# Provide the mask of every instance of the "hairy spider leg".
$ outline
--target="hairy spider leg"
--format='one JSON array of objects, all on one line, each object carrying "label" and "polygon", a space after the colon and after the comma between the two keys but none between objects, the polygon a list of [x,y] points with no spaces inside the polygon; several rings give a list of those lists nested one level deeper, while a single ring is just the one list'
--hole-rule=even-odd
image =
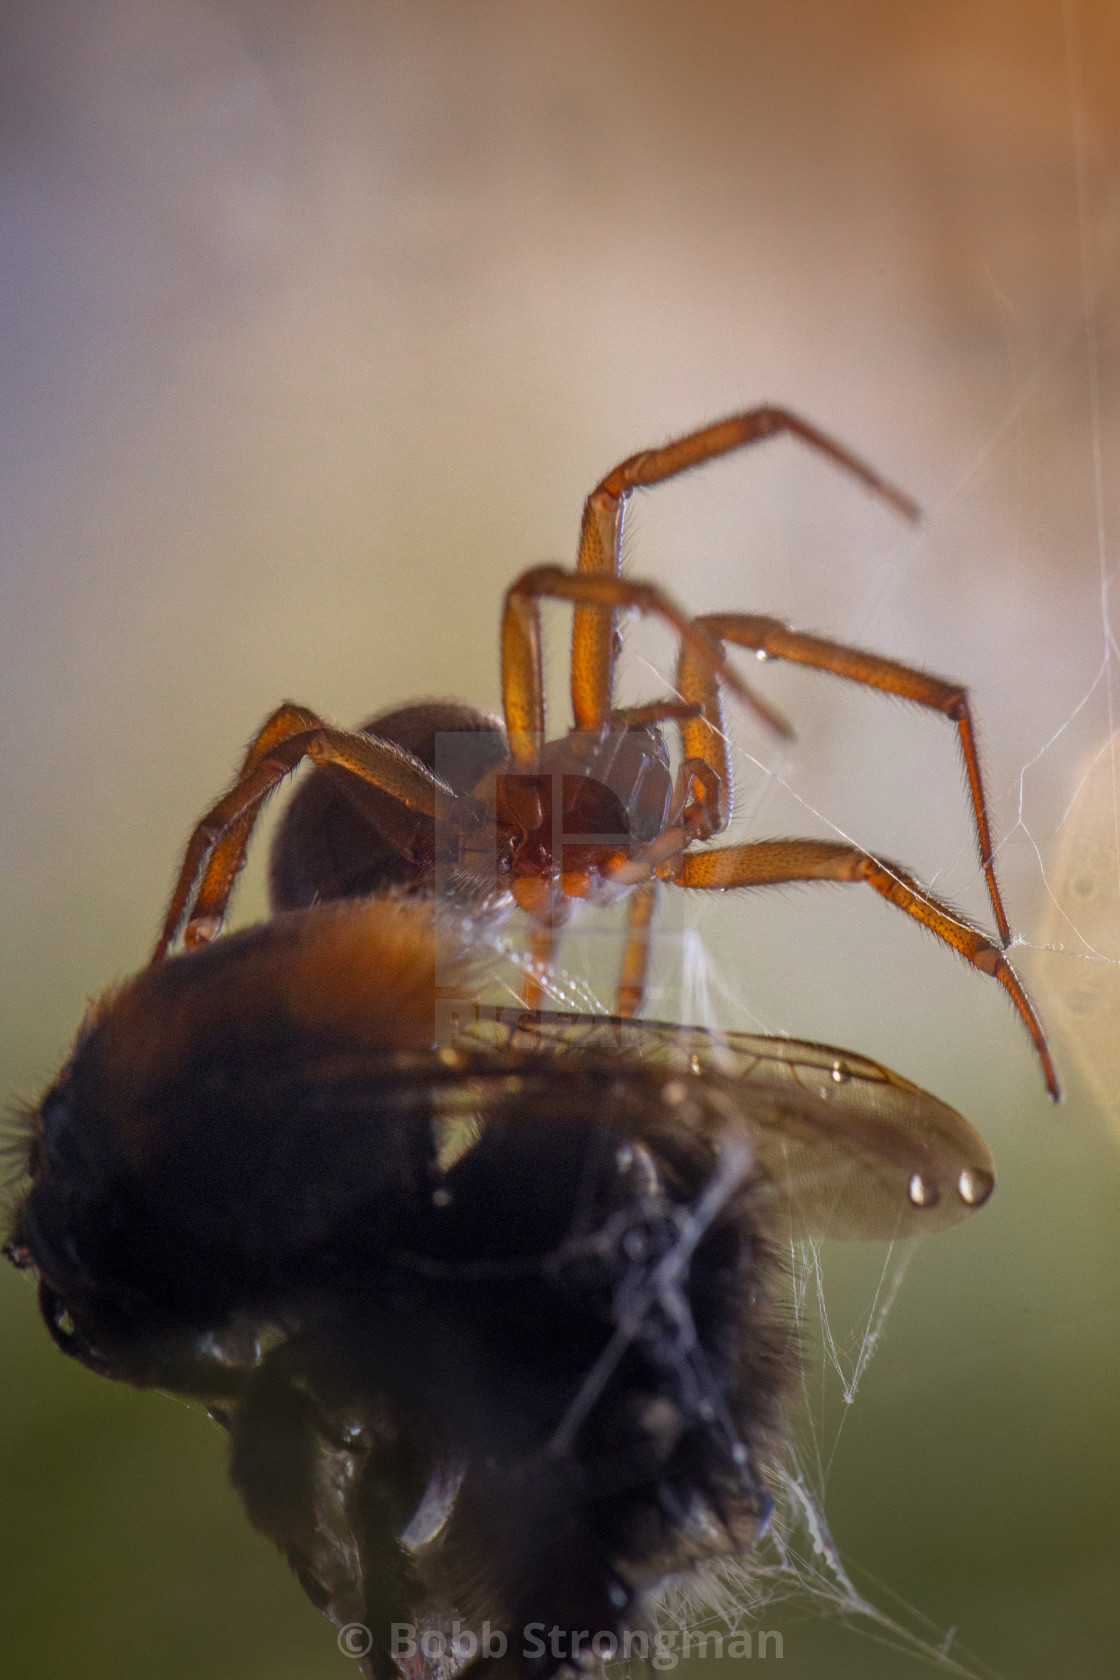
[{"label": "hairy spider leg", "polygon": [[534,915],[530,920],[528,962],[521,991],[521,1000],[526,1010],[535,1012],[540,1010],[544,1005],[546,983],[552,974],[556,941],[556,923]]},{"label": "hairy spider leg", "polygon": [[[787,722],[753,692],[703,630],[657,585],[618,577],[583,575],[551,564],[525,570],[506,591],[501,629],[501,676],[503,708],[511,759],[521,769],[535,763],[545,735],[545,709],[539,600],[546,598],[617,608],[633,608],[643,614],[660,618],[674,630],[681,644],[689,648],[700,665],[725,684],[767,727],[787,738],[792,732]],[[608,726],[611,714],[609,704],[591,726],[576,719],[576,728],[598,732]]]},{"label": "hairy spider leg", "polygon": [[[635,489],[655,486],[697,466],[781,433],[794,436],[828,459],[909,520],[919,517],[917,505],[850,451],[800,417],[781,407],[762,406],[713,423],[663,445],[632,455],[613,468],[592,491],[584,504],[576,569],[584,576],[619,577],[625,503]],[[595,603],[587,598],[577,605],[573,623],[571,681],[573,713],[577,729],[592,731],[601,728],[611,709],[617,645],[613,602]]]},{"label": "hairy spider leg", "polygon": [[[608,576],[584,576],[557,566],[539,566],[524,572],[506,591],[501,633],[501,677],[504,715],[512,765],[529,770],[536,764],[545,735],[545,707],[541,637],[540,602],[544,597],[580,603],[594,601],[613,607],[628,607],[662,619],[675,631],[682,646],[688,647],[699,668],[710,671],[713,681],[721,680],[773,730],[784,737],[792,733],[784,719],[751,691],[712,642],[662,590],[652,584]],[[540,923],[557,921],[554,893],[540,916],[533,915],[531,969],[522,992],[526,1008],[540,1007],[540,975],[551,966],[555,944],[551,925],[546,933]],[[652,717],[680,716],[679,703],[664,700],[653,703]],[[698,802],[695,797],[688,811],[696,833],[710,832],[707,821],[693,816]],[[683,830],[668,843],[668,853],[678,852],[690,836]],[[687,783],[690,790],[704,769],[701,765]],[[712,790],[705,785],[699,798],[711,800]],[[601,726],[609,727],[609,709]]]},{"label": "hairy spider leg", "polygon": [[[260,809],[259,802],[250,807],[213,847],[192,902],[192,923],[221,927],[235,880],[243,864],[252,830]],[[239,781],[295,730],[312,728],[318,721],[314,713],[286,701],[268,719],[250,743],[238,775]],[[165,954],[162,950],[158,947],[153,962]],[[173,897],[168,918],[176,905]]]},{"label": "hairy spider leg", "polygon": [[[233,784],[193,829],[152,962],[161,961],[182,928],[188,946],[206,942],[219,932],[230,894],[256,820],[267,798],[306,756],[319,765],[333,764],[395,798],[402,808],[401,834],[386,836],[406,846],[411,827],[405,814],[446,822],[461,832],[474,810],[430,769],[399,746],[372,735],[330,727],[306,708],[287,701],[272,714],[254,738]],[[201,870],[206,869],[197,896],[193,892]]]},{"label": "hairy spider leg", "polygon": [[[720,790],[719,776],[705,760],[693,757],[683,759],[678,768],[672,806],[664,833],[642,850],[635,865],[633,878],[639,883],[628,898],[628,919],[615,1012],[624,1019],[638,1016],[643,1005],[648,975],[653,920],[656,908],[658,877],[670,863],[675,863],[694,840],[706,840],[716,832]],[[625,883],[629,872],[625,864],[611,872],[613,879]]]},{"label": "hairy spider leg", "polygon": [[687,703],[674,695],[649,702],[613,710],[609,719],[611,728],[627,728],[672,721],[678,722],[700,716],[702,709],[699,703]]},{"label": "hairy spider leg", "polygon": [[[662,619],[674,630],[682,647],[688,649],[697,668],[708,672],[714,684],[721,680],[774,732],[787,738],[792,732],[787,722],[751,690],[708,636],[655,584],[608,576],[585,576],[554,565],[528,569],[506,591],[501,630],[501,676],[504,716],[512,765],[527,770],[536,764],[546,727],[541,634],[540,600],[550,598],[579,604],[594,601],[615,608],[631,608]],[[691,838],[706,837],[714,831],[711,818],[719,791],[701,763],[690,764],[679,782],[682,793],[671,832],[658,843],[665,856],[675,855]],[[551,929],[533,929],[532,969],[522,993],[527,1008],[540,1007],[539,975],[551,965],[555,941]],[[667,698],[617,714],[622,719],[648,722],[691,716],[695,704]],[[540,920],[557,921],[554,893]],[[602,725],[608,728],[613,715],[607,712]]]},{"label": "hairy spider leg", "polygon": [[[1006,948],[1012,936],[996,878],[990,821],[968,691],[964,685],[871,653],[813,635],[794,631],[775,618],[739,613],[718,613],[702,616],[695,621],[713,641],[749,648],[764,658],[786,660],[826,672],[943,714],[956,724],[969,787],[980,859],[1001,945]],[[683,750],[708,762],[718,773],[722,787],[720,830],[729,822],[732,776],[718,683],[712,677],[710,667],[694,659],[690,645],[681,647],[677,685],[683,699],[700,704],[700,716],[681,722]]]},{"label": "hairy spider leg", "polygon": [[711,849],[682,856],[669,878],[677,885],[704,890],[755,887],[803,881],[866,883],[890,903],[912,917],[981,972],[997,980],[1010,997],[1030,1035],[1041,1062],[1049,1095],[1057,1102],[1061,1092],[1044,1032],[1030,999],[1000,949],[964,917],[929,892],[897,865],[870,855],[853,845],[813,839],[787,838]]},{"label": "hairy spider leg", "polygon": [[649,970],[652,927],[659,885],[655,878],[637,887],[628,898],[628,921],[617,998],[617,1014],[623,1018],[631,1018],[639,1014],[645,995]]}]

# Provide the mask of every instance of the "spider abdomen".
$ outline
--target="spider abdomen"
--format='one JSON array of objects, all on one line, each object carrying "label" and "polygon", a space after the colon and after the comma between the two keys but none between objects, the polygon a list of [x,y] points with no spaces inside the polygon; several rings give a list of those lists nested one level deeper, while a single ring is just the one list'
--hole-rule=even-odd
[{"label": "spider abdomen", "polygon": [[[401,810],[387,794],[332,766],[316,767],[299,786],[283,814],[271,849],[269,879],[271,908],[290,911],[337,899],[366,896],[392,887],[426,886],[436,845],[431,821],[409,823],[400,837]],[[497,718],[459,701],[425,701],[377,715],[362,725],[362,731],[405,749],[462,795],[470,793],[486,772],[506,758],[505,734]],[[402,838],[408,850],[392,843],[390,833]]]}]

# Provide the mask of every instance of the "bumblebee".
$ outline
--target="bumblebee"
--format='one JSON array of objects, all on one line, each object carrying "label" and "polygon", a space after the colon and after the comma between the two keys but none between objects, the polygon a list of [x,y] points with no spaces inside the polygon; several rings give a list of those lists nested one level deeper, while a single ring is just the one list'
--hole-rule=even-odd
[{"label": "bumblebee", "polygon": [[[656,589],[618,577],[623,502],[632,490],[785,428],[897,502],[903,500],[838,446],[782,410],[756,410],[621,463],[587,499],[577,573],[537,567],[508,592],[502,638],[504,722],[450,701],[402,708],[354,732],[334,729],[300,706],[283,705],[256,735],[234,784],[193,830],[152,963],[92,1008],[58,1080],[23,1118],[21,1167],[5,1254],[37,1278],[43,1318],[60,1349],[105,1376],[199,1400],[231,1435],[231,1476],[253,1524],[276,1543],[372,1680],[465,1672],[475,1680],[539,1680],[607,1661],[651,1623],[665,1582],[747,1551],[764,1527],[799,1350],[782,1302],[782,1256],[791,1232],[878,1239],[944,1229],[988,1200],[995,1178],[985,1144],[957,1113],[877,1064],[829,1047],[638,1020],[652,899],[661,881],[712,889],[797,879],[866,881],[1010,992],[1056,1089],[1042,1028],[999,948],[896,867],[850,848],[794,839],[695,852],[730,816],[730,773],[721,724],[721,683],[779,722],[726,665],[724,641],[753,645],[940,708],[959,724],[998,937],[1005,931],[965,690],[742,614],[691,622]],[[487,927],[512,902],[528,913],[538,973],[546,976],[566,900],[633,895],[616,1016],[542,1011],[537,981],[514,1010],[485,1002]],[[627,711],[613,705],[614,613],[629,604],[661,614],[681,638],[677,696]],[[268,922],[216,938],[261,805],[305,755],[316,763],[277,831]],[[545,741],[537,603],[550,593],[574,602],[573,692],[577,730]],[[684,757],[674,775],[661,725],[679,723]]]},{"label": "bumblebee", "polygon": [[[470,1004],[471,927],[428,901],[389,893],[286,914],[145,970],[94,1008],[63,1071],[28,1120],[26,1174],[6,1253],[37,1275],[44,1320],[61,1349],[103,1375],[201,1400],[231,1434],[231,1475],[254,1525],[279,1545],[312,1600],[342,1628],[368,1630],[365,1671],[381,1680],[397,1675],[401,1630],[495,1629],[505,1649],[475,1658],[471,1671],[550,1677],[582,1633],[607,1655],[648,1622],[664,1579],[749,1549],[769,1514],[768,1480],[799,1355],[780,1302],[780,1246],[791,1225],[821,1234],[877,1237],[943,1228],[986,1200],[995,1179],[985,1145],[953,1111],[862,1057],[788,1041]],[[433,1047],[437,976],[459,975],[453,1044]],[[524,1629],[560,1629],[539,1654]]]}]

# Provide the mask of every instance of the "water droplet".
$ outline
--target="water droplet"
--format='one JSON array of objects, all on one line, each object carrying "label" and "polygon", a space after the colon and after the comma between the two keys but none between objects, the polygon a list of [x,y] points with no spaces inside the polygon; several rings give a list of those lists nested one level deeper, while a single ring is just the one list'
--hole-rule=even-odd
[{"label": "water droplet", "polygon": [[768,651],[764,648],[760,648],[755,651],[755,658],[760,662],[768,662],[772,657]]},{"label": "water droplet", "polygon": [[703,1064],[699,1055],[695,1052],[690,1056],[689,1063],[691,1071],[694,1075],[698,1075],[702,1073],[703,1069]]},{"label": "water droplet", "polygon": [[184,946],[189,950],[211,942],[221,933],[223,919],[219,916],[202,916],[191,920],[184,929],[183,938]]},{"label": "water droplet", "polygon": [[611,1603],[617,1608],[624,1608],[629,1600],[626,1589],[617,1583],[613,1583],[608,1590],[608,1595]]},{"label": "water droplet", "polygon": [[982,1206],[989,1198],[994,1188],[995,1180],[992,1174],[983,1169],[965,1169],[960,1174],[957,1185],[958,1193],[962,1201],[972,1207]]},{"label": "water droplet", "polygon": [[450,1205],[453,1199],[452,1192],[446,1188],[441,1187],[433,1191],[431,1199],[434,1206],[438,1208],[444,1208]]},{"label": "water droplet", "polygon": [[917,1208],[934,1207],[940,1199],[940,1191],[937,1185],[927,1180],[919,1173],[914,1173],[910,1178],[907,1192],[909,1201]]},{"label": "water droplet", "polygon": [[833,1062],[831,1070],[831,1077],[834,1083],[841,1084],[848,1082],[851,1078],[851,1072],[841,1060],[838,1059]]},{"label": "water droplet", "polygon": [[698,1402],[697,1411],[700,1417],[705,1421],[711,1421],[715,1415],[715,1408],[712,1402],[708,1398],[703,1398]]},{"label": "water droplet", "polygon": [[742,1465],[746,1464],[749,1457],[749,1453],[747,1447],[740,1441],[736,1441],[733,1445],[731,1451],[731,1456],[735,1463]]}]

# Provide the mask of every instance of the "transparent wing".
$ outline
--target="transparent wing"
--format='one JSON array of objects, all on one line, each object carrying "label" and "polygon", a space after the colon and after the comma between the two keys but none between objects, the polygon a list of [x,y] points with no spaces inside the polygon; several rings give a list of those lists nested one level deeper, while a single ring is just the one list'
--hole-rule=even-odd
[{"label": "transparent wing", "polygon": [[885,1067],[855,1053],[806,1042],[741,1033],[718,1033],[668,1023],[483,1007],[463,1011],[452,1031],[452,1044],[463,1049],[541,1052],[559,1057],[569,1053],[606,1051],[679,1069],[683,1080],[697,1079],[730,1090],[730,1103],[718,1105],[728,1124],[744,1127],[772,1189],[776,1217],[787,1221],[795,1234],[834,1238],[884,1240],[945,1230],[987,1202],[995,1183],[993,1161],[983,1139],[956,1111]]}]

